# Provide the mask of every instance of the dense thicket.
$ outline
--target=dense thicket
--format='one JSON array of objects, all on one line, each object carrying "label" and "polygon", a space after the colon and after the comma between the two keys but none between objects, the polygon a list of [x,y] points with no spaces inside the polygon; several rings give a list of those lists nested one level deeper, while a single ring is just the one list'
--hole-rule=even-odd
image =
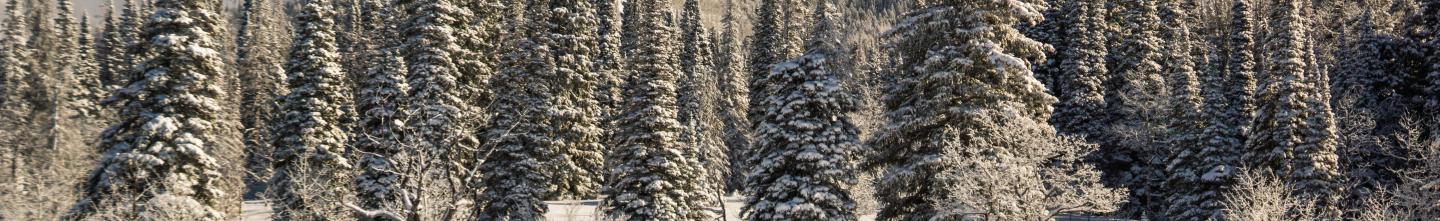
[{"label": "dense thicket", "polygon": [[1012,0],[1008,1],[650,0],[316,0],[310,1],[116,0],[93,17],[72,0],[9,0],[0,22],[0,155],[0,220],[230,220],[262,211],[241,211],[241,199],[281,220],[511,220],[582,219],[586,205],[608,220],[712,220],[727,214],[750,220],[853,220],[874,216],[882,220],[1048,220],[1090,216],[1145,220],[1421,220],[1435,215],[1436,122],[1440,95],[1440,0],[1301,1],[1297,0]]}]

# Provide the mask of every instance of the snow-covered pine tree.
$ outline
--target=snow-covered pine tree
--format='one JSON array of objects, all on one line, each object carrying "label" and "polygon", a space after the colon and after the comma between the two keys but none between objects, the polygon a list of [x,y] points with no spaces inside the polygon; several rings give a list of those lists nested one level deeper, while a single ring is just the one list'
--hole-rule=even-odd
[{"label": "snow-covered pine tree", "polygon": [[119,17],[113,2],[108,1],[105,5],[106,11],[104,23],[100,34],[102,39],[100,39],[96,46],[96,56],[98,60],[98,76],[104,86],[111,89],[120,87],[117,74],[125,71],[130,64],[126,64],[124,60],[125,49],[125,44],[122,38],[122,30],[118,27]]},{"label": "snow-covered pine tree", "polygon": [[[623,102],[622,94],[622,63],[624,58],[621,54],[621,24],[619,0],[592,0],[596,9],[597,33],[599,37],[594,60],[594,70],[598,76],[594,98],[601,108],[602,128],[613,128],[611,122]],[[611,130],[606,129],[604,139],[608,147],[612,142],[608,137]]]},{"label": "snow-covered pine tree", "polygon": [[126,3],[121,9],[119,20],[117,24],[117,30],[121,44],[119,51],[124,53],[118,53],[121,63],[126,65],[116,72],[117,76],[113,76],[116,87],[121,88],[125,87],[139,76],[127,76],[123,74],[132,73],[133,65],[138,65],[139,61],[144,58],[141,54],[140,45],[144,43],[140,37],[141,31],[141,27],[147,19],[145,14],[150,12],[143,9],[144,1],[134,0],[121,0]]},{"label": "snow-covered pine tree", "polygon": [[463,123],[475,128],[487,125],[488,115],[485,111],[495,96],[489,88],[489,81],[498,69],[497,66],[501,48],[497,46],[502,41],[501,34],[501,29],[506,29],[503,25],[504,13],[504,6],[494,0],[484,1],[458,1],[454,2],[461,10],[454,11],[458,16],[450,18],[455,20],[451,25],[451,29],[457,44],[461,50],[455,51],[450,56],[460,74],[456,76],[458,94],[468,106],[460,106],[462,111],[469,112],[467,118],[458,119]]},{"label": "snow-covered pine tree", "polygon": [[1245,0],[1234,0],[1231,14],[1231,20],[1226,45],[1221,46],[1222,56],[1227,56],[1224,60],[1224,72],[1203,75],[1201,92],[1204,102],[1202,116],[1207,119],[1200,148],[1175,156],[1167,167],[1170,174],[1167,179],[1171,193],[1167,200],[1165,215],[1168,220],[1203,220],[1224,218],[1224,206],[1222,202],[1226,191],[1235,184],[1240,156],[1245,145],[1251,121],[1254,117],[1254,95],[1255,87],[1254,68],[1252,20],[1249,3]]},{"label": "snow-covered pine tree", "polygon": [[600,188],[604,158],[599,117],[600,106],[594,99],[597,76],[593,60],[599,37],[594,30],[597,23],[589,0],[531,0],[528,5],[525,21],[517,28],[512,43],[514,49],[502,59],[502,70],[492,85],[498,95],[492,108],[494,114],[487,136],[491,150],[479,168],[486,173],[481,185],[485,188],[475,212],[483,220],[542,220],[546,209],[542,199],[583,199],[593,197]]},{"label": "snow-covered pine tree", "polygon": [[[1131,202],[1140,202],[1159,182],[1160,168],[1153,167],[1166,157],[1159,148],[1159,139],[1164,136],[1166,99],[1168,97],[1162,67],[1158,62],[1161,58],[1160,20],[1156,0],[1123,0],[1115,3],[1122,11],[1118,12],[1121,32],[1117,36],[1118,47],[1112,50],[1116,59],[1110,74],[1105,83],[1105,95],[1106,103],[1103,133],[1089,139],[1100,144],[1098,166],[1105,172],[1106,183],[1131,189]],[[1139,211],[1145,204],[1127,204],[1126,211]],[[1130,217],[1138,217],[1139,213],[1131,213]]]},{"label": "snow-covered pine tree", "polygon": [[1385,61],[1385,51],[1390,36],[1379,32],[1374,23],[1374,15],[1367,10],[1354,22],[1358,23],[1350,31],[1353,36],[1343,44],[1337,53],[1338,61],[1334,71],[1335,77],[1330,85],[1342,94],[1355,94],[1355,107],[1370,109],[1374,112],[1383,112],[1377,108],[1384,88],[1377,84],[1384,82],[1382,79],[1390,74],[1389,62]]},{"label": "snow-covered pine tree", "polygon": [[377,10],[362,17],[363,28],[374,40],[369,46],[371,51],[365,52],[367,69],[356,90],[356,110],[358,114],[351,143],[358,158],[356,165],[359,171],[352,183],[357,195],[359,208],[400,217],[380,216],[359,217],[361,220],[384,221],[396,221],[403,217],[419,219],[413,206],[417,205],[415,195],[406,195],[406,191],[414,194],[417,181],[413,179],[406,179],[407,172],[413,171],[417,151],[404,141],[407,129],[405,122],[408,117],[406,73],[406,66],[398,50],[404,40],[399,37],[398,22],[404,19],[400,9],[393,1],[375,0],[364,0],[362,10]]},{"label": "snow-covered pine tree", "polygon": [[804,56],[776,66],[766,79],[777,94],[771,94],[764,103],[766,112],[757,128],[757,143],[748,160],[753,167],[747,182],[747,203],[742,214],[749,220],[856,220],[855,203],[848,191],[857,181],[854,171],[859,153],[859,130],[849,119],[848,114],[856,110],[857,96],[841,87],[843,75],[835,62],[841,62],[838,27],[830,20],[833,12],[824,0],[817,3],[814,33]]},{"label": "snow-covered pine tree", "polygon": [[280,57],[291,41],[290,30],[278,3],[270,0],[247,0],[242,2],[236,41],[236,69],[240,86],[240,105],[247,111],[241,112],[240,123],[244,129],[243,142],[246,155],[245,166],[247,173],[243,179],[247,186],[246,198],[258,197],[265,190],[271,174],[271,156],[273,152],[272,127],[279,108],[279,100],[289,91],[285,84],[284,62]]},{"label": "snow-covered pine tree", "polygon": [[4,31],[0,35],[0,111],[9,111],[21,98],[20,93],[25,91],[21,88],[26,85],[21,79],[29,75],[27,60],[28,51],[24,41],[24,27],[28,26],[21,12],[23,7],[18,0],[8,0],[5,8],[7,17]]},{"label": "snow-covered pine tree", "polygon": [[1108,72],[1104,64],[1107,51],[1104,30],[1105,15],[1103,3],[1089,0],[1065,1],[1057,15],[1065,15],[1052,23],[1068,23],[1063,28],[1057,27],[1056,42],[1066,47],[1058,47],[1054,58],[1057,68],[1050,90],[1058,99],[1051,121],[1059,133],[1080,136],[1094,137],[1104,130],[1103,119],[1105,101],[1103,83]]},{"label": "snow-covered pine tree", "polygon": [[559,179],[551,180],[546,178],[553,173],[571,172],[547,166],[563,162],[558,153],[561,142],[554,136],[558,123],[553,122],[551,111],[557,111],[551,92],[559,91],[550,80],[560,77],[558,62],[552,55],[553,46],[562,46],[549,37],[551,10],[551,0],[527,0],[526,18],[513,30],[510,47],[515,47],[501,59],[502,70],[495,77],[491,87],[498,95],[491,107],[492,116],[486,136],[488,150],[481,162],[480,169],[485,177],[480,184],[484,189],[474,208],[475,215],[481,220],[541,220],[549,207],[541,201],[554,187],[551,183],[566,183],[574,180]]},{"label": "snow-covered pine tree", "polygon": [[546,176],[553,180],[549,194],[543,199],[587,199],[596,197],[603,182],[605,146],[602,142],[603,131],[601,127],[602,107],[596,100],[597,85],[602,84],[595,79],[602,79],[603,72],[596,72],[594,59],[600,52],[596,50],[601,37],[595,31],[599,21],[594,18],[595,9],[588,0],[551,0],[549,16],[545,17],[551,25],[540,31],[548,38],[544,45],[552,50],[550,55],[555,63],[551,70],[556,78],[550,78],[553,109],[547,111],[554,124],[556,142],[547,147],[556,154]]},{"label": "snow-covered pine tree", "polygon": [[1296,0],[1276,0],[1270,17],[1272,33],[1266,51],[1270,54],[1267,75],[1269,80],[1256,99],[1266,101],[1260,106],[1251,137],[1242,159],[1247,170],[1260,173],[1272,173],[1282,177],[1296,187],[1295,194],[1301,199],[1318,201],[1315,209],[1330,208],[1324,203],[1335,203],[1336,182],[1338,173],[1333,115],[1329,112],[1329,97],[1319,93],[1329,93],[1327,85],[1320,84],[1323,73],[1312,67],[1310,41],[1307,34],[1308,26],[1302,3]]},{"label": "snow-covered pine tree", "polygon": [[753,22],[752,37],[749,52],[747,69],[749,74],[748,81],[749,92],[747,109],[748,127],[752,127],[759,122],[758,118],[765,110],[759,109],[759,102],[763,102],[765,96],[770,94],[766,88],[769,84],[763,81],[773,65],[780,63],[786,60],[801,55],[803,46],[799,36],[804,32],[799,29],[791,29],[791,25],[798,25],[802,20],[791,14],[794,8],[803,7],[802,0],[760,0],[755,8],[756,14]]},{"label": "snow-covered pine tree", "polygon": [[270,182],[277,201],[274,205],[275,217],[281,220],[323,220],[340,218],[349,213],[342,206],[342,197],[351,195],[347,186],[351,165],[345,154],[350,137],[348,127],[340,124],[354,117],[349,90],[345,90],[347,77],[340,68],[335,37],[332,4],[326,0],[308,0],[299,3],[299,11],[292,22],[296,33],[285,68],[289,92],[283,99],[272,134],[274,147],[273,164],[275,172]]},{"label": "snow-covered pine tree", "polygon": [[1027,38],[1014,28],[1021,23],[1032,24],[1039,21],[1044,7],[1037,1],[978,1],[944,0],[929,2],[906,15],[891,33],[893,57],[897,59],[893,81],[884,100],[889,121],[871,142],[880,153],[869,161],[885,171],[876,183],[877,197],[882,206],[877,218],[881,220],[955,220],[981,218],[999,220],[1046,220],[1059,213],[1113,210],[1124,193],[1096,187],[1099,177],[1091,168],[1075,159],[1092,147],[1060,138],[1047,123],[1055,98],[1050,96],[1030,72],[1032,61],[1042,59],[1049,46]]},{"label": "snow-covered pine tree", "polygon": [[[1322,216],[1337,216],[1342,214],[1340,207],[1345,179],[1341,173],[1338,154],[1339,134],[1335,112],[1331,103],[1333,101],[1328,69],[1318,62],[1317,40],[1306,40],[1308,50],[1304,59],[1310,66],[1307,84],[1313,88],[1309,93],[1315,95],[1306,101],[1308,118],[1302,133],[1307,137],[1296,150],[1297,159],[1292,160],[1294,167],[1289,179],[1293,180],[1298,192],[1298,198],[1305,199],[1313,202],[1312,213]],[[1314,21],[1307,19],[1307,24]]]},{"label": "snow-covered pine tree", "polygon": [[405,102],[407,87],[405,80],[405,65],[392,47],[382,49],[381,53],[371,54],[372,64],[378,64],[368,70],[356,101],[357,110],[360,114],[357,122],[356,135],[353,139],[353,144],[360,157],[357,163],[361,173],[354,177],[354,184],[361,208],[369,210],[385,210],[405,205],[401,198],[401,192],[405,191],[400,183],[403,175],[400,170],[401,155],[412,156],[413,152],[405,148],[404,139],[406,112]]},{"label": "snow-covered pine tree", "polygon": [[[621,25],[618,29],[620,38],[619,45],[620,53],[631,51],[636,45],[637,37],[636,35],[642,30],[633,30],[637,27],[634,24],[638,22],[637,14],[636,10],[630,10],[636,7],[636,1],[620,0],[624,3],[619,7],[621,19],[617,22]],[[621,64],[625,66],[620,68],[628,68],[629,64],[623,64],[628,61],[628,55],[625,54],[626,58],[621,58]],[[624,77],[619,81],[623,81],[629,79],[628,77]],[[615,102],[624,103],[623,98],[620,98],[623,99]]]},{"label": "snow-covered pine tree", "polygon": [[402,49],[407,67],[409,118],[407,124],[406,142],[413,145],[423,153],[422,158],[430,171],[422,171],[416,179],[427,180],[416,197],[428,199],[440,199],[425,202],[433,205],[416,205],[416,207],[440,211],[435,214],[452,214],[468,210],[452,202],[473,197],[474,191],[466,189],[474,175],[469,172],[475,160],[479,142],[472,131],[474,114],[473,100],[468,100],[464,93],[469,92],[460,75],[469,74],[461,72],[455,59],[464,53],[456,33],[464,25],[459,18],[472,16],[468,10],[449,0],[414,0],[404,2],[409,19],[403,26],[403,38],[407,40]]},{"label": "snow-covered pine tree", "polygon": [[[75,82],[77,76],[81,71],[81,67],[79,40],[79,31],[70,0],[57,0],[55,4],[55,14],[51,16],[53,20],[51,24],[53,32],[32,32],[32,36],[38,36],[43,39],[37,44],[32,46],[42,50],[41,54],[47,54],[44,60],[37,60],[36,65],[46,68],[43,73],[49,73],[52,80],[45,83],[51,88],[53,97],[48,101],[53,103],[49,110],[55,117],[49,120],[52,125],[48,130],[57,130],[62,120],[59,116],[62,108],[66,108],[67,98],[61,98],[69,95],[75,89],[70,86]],[[53,137],[54,132],[49,132]]]},{"label": "snow-covered pine tree", "polygon": [[681,72],[678,68],[676,27],[667,20],[672,16],[666,0],[642,0],[633,2],[626,7],[633,20],[624,24],[634,40],[627,52],[626,70],[627,74],[624,111],[615,122],[618,129],[613,135],[619,145],[612,147],[610,169],[606,182],[605,195],[609,196],[602,201],[602,210],[608,219],[640,221],[645,220],[708,220],[715,215],[701,205],[707,202],[695,201],[704,189],[698,161],[686,156],[687,152],[695,151],[693,147],[679,143],[677,135],[685,128],[676,120],[676,82]]},{"label": "snow-covered pine tree", "polygon": [[95,55],[93,34],[90,28],[88,15],[81,15],[78,25],[78,33],[76,41],[77,46],[74,64],[70,77],[66,99],[68,99],[65,107],[82,118],[91,119],[104,116],[103,108],[99,103],[107,94],[109,90],[101,81],[99,74],[99,67]]},{"label": "snow-covered pine tree", "polygon": [[[17,88],[20,95],[19,102],[25,102],[21,109],[17,109],[17,116],[21,116],[25,126],[41,127],[47,124],[49,110],[53,110],[55,85],[53,81],[59,76],[59,70],[53,69],[57,63],[55,57],[61,50],[53,50],[61,44],[55,41],[60,32],[54,29],[52,16],[60,13],[50,13],[56,8],[48,7],[52,2],[44,1],[25,1],[27,8],[19,19],[25,20],[26,28],[30,31],[16,30],[25,37],[23,41],[24,55],[16,58],[22,59],[26,69],[26,74],[20,77],[26,86]],[[37,132],[31,136],[39,137],[33,139],[54,141],[43,136],[55,134],[43,129],[32,129]],[[40,147],[54,147],[43,143],[37,143],[29,145]]]},{"label": "snow-covered pine tree", "polygon": [[1425,54],[1420,68],[1424,73],[1424,83],[1429,85],[1424,88],[1423,107],[1422,120],[1440,121],[1440,52],[1433,52],[1440,49],[1440,37],[1435,36],[1440,33],[1440,1],[1426,0],[1421,3],[1419,10],[1414,13],[1410,26],[1412,27],[1409,34],[1415,42],[1420,44],[1430,52]]},{"label": "snow-covered pine tree", "polygon": [[725,180],[727,193],[737,191],[742,188],[745,176],[742,166],[746,156],[744,152],[750,144],[750,126],[746,113],[748,109],[748,83],[746,61],[739,44],[742,37],[738,29],[739,23],[736,13],[736,0],[726,0],[725,11],[721,21],[722,25],[715,46],[715,63],[718,86],[720,107],[719,115],[724,128],[723,137],[730,165],[729,169],[731,172]]},{"label": "snow-covered pine tree", "polygon": [[217,99],[224,96],[219,80],[224,71],[219,55],[211,39],[212,31],[219,30],[219,18],[210,10],[211,2],[199,0],[158,0],[154,13],[143,29],[142,39],[149,39],[137,48],[143,53],[152,54],[132,72],[132,76],[142,76],[118,91],[105,101],[120,105],[119,120],[101,135],[98,146],[106,150],[98,165],[82,185],[82,197],[66,216],[70,219],[86,219],[102,210],[160,219],[179,220],[220,220],[226,217],[218,207],[228,198],[218,185],[221,176],[217,159],[209,155],[216,136],[217,115],[221,112]]},{"label": "snow-covered pine tree", "polygon": [[680,135],[680,141],[683,145],[692,146],[696,151],[690,155],[701,163],[705,178],[701,181],[708,188],[701,193],[703,202],[716,204],[710,206],[720,206],[723,193],[725,177],[730,173],[727,151],[723,142],[723,129],[719,114],[718,100],[720,95],[718,89],[713,51],[707,30],[702,23],[699,0],[685,0],[678,24],[681,41],[679,64],[682,75],[677,89],[679,106],[678,121],[686,128]]},{"label": "snow-covered pine tree", "polygon": [[[1251,24],[1254,20],[1250,6],[1249,0],[1236,0],[1231,13],[1232,19],[1229,28],[1228,41],[1225,47],[1227,79],[1225,101],[1229,106],[1227,112],[1232,113],[1233,118],[1223,118],[1223,120],[1233,122],[1222,124],[1231,131],[1237,133],[1235,142],[1237,150],[1248,140],[1248,136],[1253,129],[1251,124],[1256,115],[1257,104],[1256,97],[1257,86],[1256,69],[1257,62],[1255,56],[1254,28]],[[1206,136],[1215,139],[1231,139],[1226,137]]]},{"label": "snow-covered pine tree", "polygon": [[1267,42],[1265,50],[1269,58],[1265,75],[1266,79],[1255,98],[1267,102],[1259,103],[1251,135],[1241,159],[1243,169],[1258,174],[1285,176],[1290,173],[1290,160],[1296,148],[1304,137],[1300,134],[1306,118],[1304,102],[1315,94],[1308,93],[1312,88],[1306,84],[1308,66],[1302,57],[1309,50],[1302,42],[1307,35],[1301,22],[1298,2],[1291,0],[1276,0],[1274,10],[1268,19],[1273,32]]},{"label": "snow-covered pine tree", "polygon": [[1200,81],[1195,68],[1196,58],[1193,53],[1196,43],[1186,22],[1191,18],[1180,0],[1171,0],[1160,6],[1161,28],[1160,38],[1168,40],[1163,46],[1160,63],[1168,64],[1163,68],[1170,96],[1168,107],[1170,111],[1163,116],[1169,118],[1167,126],[1168,135],[1163,140],[1168,149],[1162,152],[1164,158],[1151,164],[1153,168],[1162,169],[1159,186],[1153,186],[1140,204],[1146,206],[1144,218],[1152,220],[1164,220],[1165,199],[1175,194],[1175,190],[1181,186],[1190,185],[1174,178],[1179,169],[1168,165],[1181,165],[1189,162],[1194,154],[1202,150],[1202,137],[1205,127],[1205,120],[1202,115],[1204,100],[1201,96]]}]

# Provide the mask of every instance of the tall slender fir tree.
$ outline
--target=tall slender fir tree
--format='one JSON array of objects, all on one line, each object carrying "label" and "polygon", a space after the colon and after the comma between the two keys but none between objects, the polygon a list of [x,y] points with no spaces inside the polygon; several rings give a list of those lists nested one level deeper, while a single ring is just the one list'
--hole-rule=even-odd
[{"label": "tall slender fir tree", "polygon": [[88,15],[82,15],[78,24],[74,66],[68,80],[70,89],[66,95],[65,107],[82,119],[95,119],[99,117],[104,117],[103,109],[99,102],[105,97],[109,90],[101,81],[99,74],[99,67],[95,55],[93,34],[90,28]]},{"label": "tall slender fir tree", "polygon": [[546,167],[563,161],[557,159],[560,141],[554,137],[556,126],[549,112],[556,110],[552,93],[557,90],[550,80],[560,77],[558,62],[551,54],[563,54],[550,46],[557,46],[552,39],[546,37],[550,30],[550,23],[552,0],[528,0],[523,25],[512,31],[515,35],[510,44],[515,48],[502,58],[502,69],[494,79],[492,86],[498,95],[492,107],[493,116],[490,127],[486,130],[491,151],[486,154],[480,168],[484,173],[483,183],[484,191],[474,211],[481,220],[540,220],[548,207],[541,201],[552,189],[552,184],[566,181],[546,179],[553,168]]},{"label": "tall slender fir tree", "polygon": [[1226,193],[1236,182],[1241,154],[1246,142],[1249,131],[1250,120],[1254,118],[1254,93],[1255,89],[1253,43],[1250,8],[1248,0],[1234,0],[1226,45],[1222,46],[1221,54],[1225,56],[1223,72],[1204,75],[1201,91],[1204,102],[1202,116],[1207,119],[1200,146],[1194,150],[1184,152],[1171,161],[1167,183],[1172,192],[1166,198],[1165,217],[1170,220],[1197,220],[1220,219],[1225,216],[1223,201]]},{"label": "tall slender fir tree", "polygon": [[290,91],[284,98],[273,128],[274,163],[275,172],[270,182],[277,201],[274,208],[276,220],[315,220],[332,219],[343,215],[340,200],[345,196],[351,195],[347,186],[349,170],[352,166],[345,154],[350,137],[348,127],[341,124],[353,118],[351,95],[345,88],[347,77],[340,67],[332,17],[334,13],[328,0],[308,0],[300,3],[300,10],[293,22],[296,35],[289,53],[290,60],[286,64],[287,85]]},{"label": "tall slender fir tree", "polygon": [[20,87],[24,85],[19,79],[28,75],[28,68],[24,58],[27,56],[25,45],[21,44],[24,40],[23,28],[26,24],[21,12],[23,7],[18,0],[8,0],[6,6],[6,17],[5,30],[0,35],[0,112],[11,108],[10,104],[19,99]]},{"label": "tall slender fir tree", "polygon": [[749,101],[747,113],[750,126],[755,125],[764,110],[759,109],[759,104],[769,92],[766,88],[769,84],[763,81],[773,65],[780,63],[788,59],[798,56],[803,52],[800,37],[804,30],[791,28],[804,21],[795,16],[805,16],[793,14],[794,8],[803,7],[802,0],[761,0],[755,8],[756,12],[755,19],[752,23],[753,27],[748,59],[748,73]]},{"label": "tall slender fir tree", "polygon": [[1119,10],[1117,14],[1121,31],[1115,40],[1119,44],[1112,51],[1116,60],[1105,84],[1106,107],[1103,132],[1090,140],[1100,143],[1099,161],[1100,167],[1105,173],[1107,183],[1131,189],[1131,200],[1124,210],[1132,217],[1138,217],[1148,204],[1140,204],[1148,201],[1148,195],[1157,188],[1162,179],[1163,167],[1159,167],[1167,157],[1161,149],[1161,138],[1165,136],[1165,115],[1167,93],[1164,70],[1159,62],[1163,59],[1163,41],[1159,36],[1161,29],[1158,5],[1161,1],[1147,0],[1124,0],[1115,3]]},{"label": "tall slender fir tree", "polygon": [[292,37],[279,5],[269,0],[247,0],[242,2],[236,42],[236,69],[240,86],[240,104],[245,110],[240,117],[240,122],[245,131],[243,135],[243,142],[246,155],[245,163],[246,175],[243,179],[247,186],[246,197],[257,197],[268,185],[271,173],[271,156],[274,150],[272,136],[274,119],[278,116],[279,102],[288,91],[285,81],[285,72],[281,56]]},{"label": "tall slender fir tree", "polygon": [[626,13],[630,18],[623,29],[632,34],[633,41],[628,44],[626,68],[629,77],[626,81],[624,110],[615,123],[618,130],[612,139],[618,140],[618,146],[612,147],[605,195],[609,196],[602,201],[603,211],[609,219],[638,221],[647,220],[709,220],[713,215],[698,200],[704,189],[701,182],[703,175],[696,160],[686,154],[695,151],[694,147],[679,143],[678,136],[684,128],[676,119],[676,82],[681,72],[678,66],[676,28],[669,20],[672,16],[667,2],[658,0],[643,0],[630,3]]},{"label": "tall slender fir tree", "polygon": [[1168,135],[1163,140],[1168,149],[1162,161],[1152,162],[1151,167],[1164,170],[1157,179],[1161,179],[1159,185],[1150,186],[1152,191],[1142,196],[1140,204],[1145,206],[1143,218],[1154,220],[1165,219],[1164,213],[1166,198],[1176,193],[1179,186],[1191,185],[1174,178],[1177,173],[1194,173],[1186,170],[1192,168],[1179,168],[1170,165],[1181,165],[1200,160],[1194,158],[1196,152],[1201,151],[1201,142],[1205,127],[1205,120],[1202,115],[1204,101],[1202,97],[1199,78],[1195,66],[1195,58],[1193,51],[1196,44],[1186,23],[1190,17],[1180,0],[1171,0],[1160,5],[1160,14],[1162,27],[1160,37],[1168,40],[1164,46],[1160,63],[1167,64],[1164,70],[1170,96],[1168,107],[1170,111],[1164,115],[1170,119],[1167,125]]},{"label": "tall slender fir tree", "polygon": [[409,19],[403,26],[402,36],[406,41],[402,48],[407,70],[409,111],[407,141],[422,151],[425,167],[431,171],[421,171],[418,179],[427,180],[419,197],[437,199],[449,199],[429,201],[435,205],[417,205],[415,207],[438,210],[432,213],[440,215],[439,219],[452,219],[462,211],[469,211],[452,203],[461,199],[472,198],[475,193],[465,188],[473,184],[475,175],[470,172],[478,152],[478,141],[470,124],[475,123],[474,102],[466,95],[475,95],[463,87],[471,85],[461,75],[470,74],[462,72],[456,59],[467,53],[457,32],[465,31],[463,18],[473,17],[470,11],[450,0],[414,0],[404,2]]},{"label": "tall slender fir tree", "polygon": [[101,38],[96,46],[96,54],[98,61],[98,68],[97,72],[102,84],[108,88],[118,88],[120,84],[117,75],[125,70],[130,64],[125,63],[124,56],[126,46],[122,37],[123,33],[119,26],[120,19],[115,7],[112,2],[107,1],[105,6],[106,11],[101,32]]},{"label": "tall slender fir tree", "polygon": [[401,157],[413,157],[415,152],[407,147],[403,139],[406,128],[405,122],[407,111],[405,106],[406,90],[404,65],[393,46],[371,57],[377,65],[369,69],[356,101],[356,105],[359,115],[353,144],[360,157],[357,165],[361,172],[354,178],[356,191],[361,209],[378,210],[401,208],[407,203],[401,197],[402,192],[408,191],[402,184],[403,176],[400,163],[405,161]]},{"label": "tall slender fir tree", "polygon": [[1054,81],[1049,87],[1052,93],[1056,95],[1059,101],[1055,106],[1055,112],[1051,120],[1059,133],[1090,137],[1097,136],[1104,128],[1103,116],[1105,105],[1103,83],[1108,72],[1104,63],[1107,51],[1103,25],[1105,20],[1104,5],[1100,2],[1077,0],[1065,2],[1059,12],[1065,16],[1052,23],[1067,23],[1072,24],[1057,31],[1057,43],[1066,46],[1057,48],[1057,53],[1053,59],[1058,63]]},{"label": "tall slender fir tree", "polygon": [[722,127],[718,113],[718,87],[713,56],[714,52],[708,34],[701,20],[701,12],[698,0],[685,0],[678,24],[681,41],[679,57],[679,65],[682,75],[677,89],[679,106],[678,120],[685,128],[680,137],[681,143],[694,147],[696,151],[692,156],[698,160],[706,173],[703,181],[707,189],[700,194],[707,196],[704,201],[720,207],[724,181],[729,172],[729,164],[723,141]]},{"label": "tall slender fir tree", "polygon": [[740,48],[739,42],[742,37],[738,29],[739,23],[736,11],[737,3],[733,0],[726,0],[725,10],[721,20],[722,26],[715,45],[715,68],[718,84],[719,101],[721,110],[719,114],[724,128],[724,141],[730,164],[729,168],[731,172],[726,179],[726,192],[738,191],[743,186],[744,174],[741,167],[746,156],[744,152],[750,144],[750,126],[746,113],[748,109],[748,70],[745,57]]},{"label": "tall slender fir tree", "polygon": [[551,189],[547,165],[556,161],[558,140],[553,137],[555,128],[548,112],[554,110],[550,92],[555,91],[549,80],[557,77],[557,61],[551,55],[550,38],[536,38],[549,31],[548,22],[550,6],[550,0],[530,0],[525,23],[515,31],[516,36],[510,44],[516,48],[502,58],[500,67],[504,68],[493,79],[492,89],[498,94],[491,108],[492,116],[486,136],[491,150],[485,156],[480,167],[485,173],[481,184],[484,188],[479,203],[474,210],[481,220],[539,220],[548,209],[541,200]]}]

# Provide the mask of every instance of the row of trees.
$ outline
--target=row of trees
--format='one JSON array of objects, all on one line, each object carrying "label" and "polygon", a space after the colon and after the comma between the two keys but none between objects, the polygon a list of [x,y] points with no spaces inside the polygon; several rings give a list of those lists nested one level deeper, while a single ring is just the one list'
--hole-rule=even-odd
[{"label": "row of trees", "polygon": [[[244,0],[232,26],[215,1],[169,0],[130,2],[108,14],[98,36],[83,18],[75,21],[68,1],[10,1],[0,53],[0,92],[4,126],[21,129],[3,132],[7,187],[0,194],[24,199],[0,212],[6,218],[217,220],[238,216],[240,196],[272,198],[275,219],[456,220],[541,220],[547,211],[544,200],[601,199],[607,218],[631,220],[708,220],[721,215],[722,196],[735,190],[747,196],[743,214],[749,220],[856,220],[871,187],[881,220],[1048,220],[1067,213],[1161,220],[1415,219],[1436,216],[1435,172],[1434,111],[1440,92],[1435,34],[1440,2],[1381,1],[1325,3],[1308,1],[1076,0],[854,2],[759,0],[748,40],[742,40],[736,2],[727,2],[719,32],[704,27],[700,1],[687,0],[676,17],[667,1],[514,0],[508,1]],[[867,33],[864,22],[879,24],[890,31]]]},{"label": "row of trees", "polygon": [[[1387,189],[1404,189],[1434,181],[1433,175],[1423,172],[1424,150],[1435,144],[1426,136],[1398,136],[1402,133],[1433,134],[1434,112],[1425,110],[1423,105],[1437,98],[1433,91],[1403,89],[1431,87],[1433,45],[1425,42],[1430,29],[1428,10],[1439,5],[1433,2],[1393,1],[1321,2],[1281,0],[1267,1],[1093,1],[1054,1],[1047,21],[1029,28],[1028,34],[1057,48],[1049,59],[1036,65],[1036,75],[1060,100],[1050,121],[1063,134],[1081,135],[1101,148],[1088,158],[1103,170],[1106,186],[1129,188],[1129,200],[1121,209],[1118,216],[1159,220],[1207,220],[1211,219],[1276,220],[1344,218],[1391,220],[1402,216],[1378,218],[1370,215],[1399,210],[1408,215],[1434,214],[1435,207],[1376,206],[1372,199],[1427,199],[1408,193],[1398,194]],[[1377,34],[1373,22],[1385,22],[1396,33],[1407,33],[1411,37]],[[1386,53],[1359,53],[1384,47],[1389,47]],[[1257,191],[1261,187],[1283,191]]]}]

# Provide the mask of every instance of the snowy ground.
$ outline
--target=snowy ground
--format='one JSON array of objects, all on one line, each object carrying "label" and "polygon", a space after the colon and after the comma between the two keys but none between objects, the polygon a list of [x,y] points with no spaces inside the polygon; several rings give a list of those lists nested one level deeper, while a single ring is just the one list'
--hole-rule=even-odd
[{"label": "snowy ground", "polygon": [[[548,201],[549,211],[547,215],[547,220],[552,221],[585,221],[600,220],[598,215],[599,211],[595,208],[599,201],[593,200],[587,200],[583,201]],[[270,207],[263,201],[247,201],[242,209],[243,213],[242,220],[247,221],[266,221],[270,220]],[[727,197],[724,210],[727,215],[724,220],[729,221],[740,221],[738,213],[743,204],[743,199],[739,197]],[[865,221],[874,220],[874,215],[865,215],[859,219]]]}]

